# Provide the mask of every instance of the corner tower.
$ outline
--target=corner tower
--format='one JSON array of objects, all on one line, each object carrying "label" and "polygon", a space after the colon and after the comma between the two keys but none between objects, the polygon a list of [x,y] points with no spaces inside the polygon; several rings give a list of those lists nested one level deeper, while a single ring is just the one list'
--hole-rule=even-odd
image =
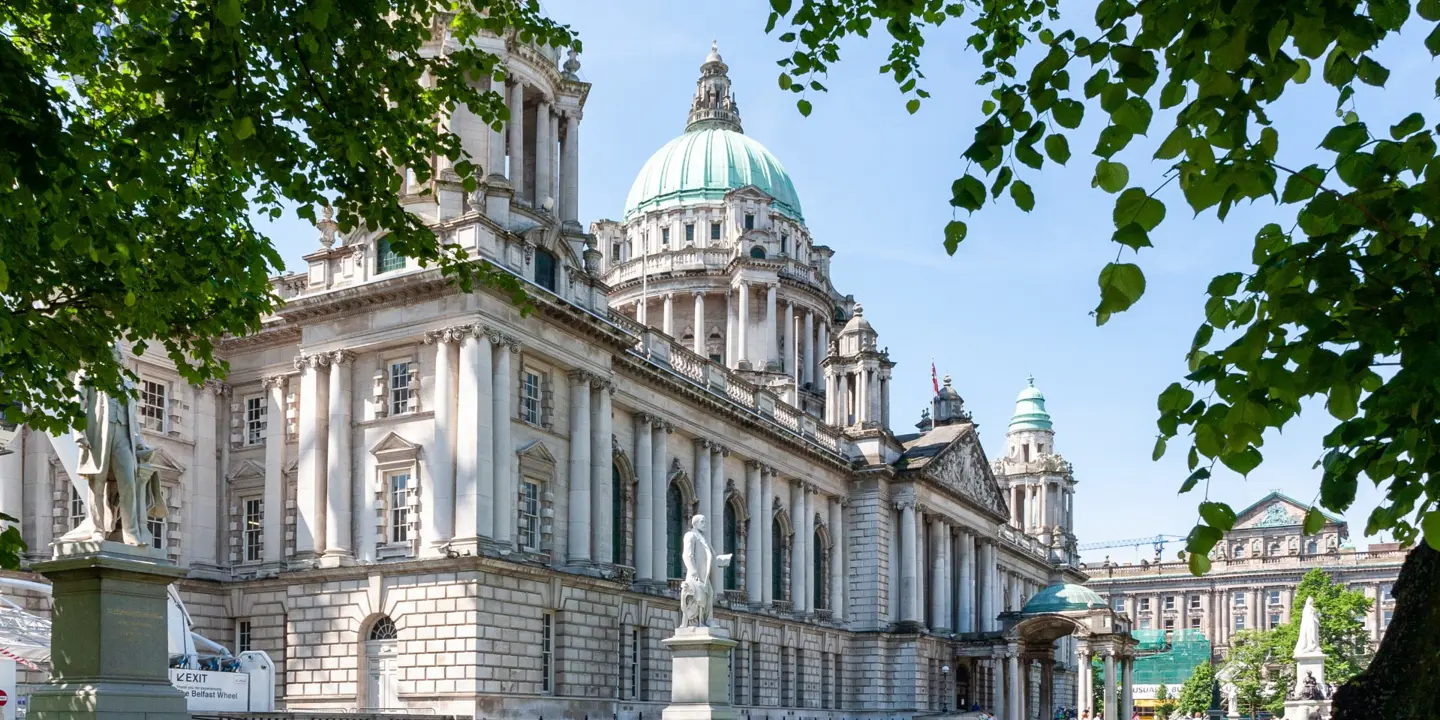
[{"label": "corner tower", "polygon": [[1072,466],[1055,450],[1055,432],[1044,394],[1036,387],[1033,375],[1017,397],[1007,433],[1007,450],[994,464],[995,477],[1006,497],[1011,513],[1009,524],[1014,528],[1038,539],[1050,549],[1052,561],[1073,565],[1079,562],[1073,529],[1073,500],[1075,483]]}]

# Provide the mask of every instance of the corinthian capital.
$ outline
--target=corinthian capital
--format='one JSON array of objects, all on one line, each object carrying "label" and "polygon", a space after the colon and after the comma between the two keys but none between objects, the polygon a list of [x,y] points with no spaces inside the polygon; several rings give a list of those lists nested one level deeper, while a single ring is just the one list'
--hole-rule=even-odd
[{"label": "corinthian capital", "polygon": [[330,363],[336,366],[349,365],[355,360],[356,356],[354,352],[347,350],[340,350],[330,353]]}]

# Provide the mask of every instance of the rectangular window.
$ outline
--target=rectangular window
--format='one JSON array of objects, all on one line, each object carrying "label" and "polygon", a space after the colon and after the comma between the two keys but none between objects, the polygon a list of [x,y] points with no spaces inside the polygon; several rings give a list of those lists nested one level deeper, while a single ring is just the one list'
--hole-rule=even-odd
[{"label": "rectangular window", "polygon": [[1245,557],[1246,551],[1246,547],[1243,543],[1235,547],[1234,556],[1237,559]]},{"label": "rectangular window", "polygon": [[1246,597],[1244,591],[1235,591],[1233,594],[1233,604],[1237,607],[1242,607],[1246,605]]},{"label": "rectangular window", "polygon": [[1192,617],[1189,621],[1189,628],[1193,630],[1199,630],[1201,627],[1201,618],[1197,617]]},{"label": "rectangular window", "polygon": [[802,709],[805,705],[804,653],[802,649],[796,647],[795,652],[795,706]]},{"label": "rectangular window", "polygon": [[252,650],[252,629],[250,620],[240,620],[237,625],[236,654]]},{"label": "rectangular window", "polygon": [[527,479],[522,481],[521,490],[518,530],[520,543],[523,549],[530,552],[538,552],[540,543],[540,524],[539,520],[540,506],[540,485]]},{"label": "rectangular window", "polygon": [[747,681],[750,692],[750,704],[758,706],[760,703],[760,689],[756,671],[756,648],[755,643],[752,642],[747,644]]},{"label": "rectangular window", "polygon": [[142,427],[158,432],[165,432],[166,428],[167,402],[168,387],[164,384],[142,379],[139,395],[139,405],[137,414]]},{"label": "rectangular window", "polygon": [[245,444],[250,446],[264,444],[267,425],[268,406],[264,395],[260,396],[252,396],[245,399],[244,413],[245,433]]},{"label": "rectangular window", "polygon": [[1163,621],[1163,626],[1162,626],[1164,630],[1173,630],[1175,626],[1175,620],[1172,618],[1165,618]]},{"label": "rectangular window", "polygon": [[743,222],[743,226],[745,230],[752,230],[755,226],[755,215],[748,213],[744,215]]},{"label": "rectangular window", "polygon": [[831,697],[832,693],[831,682],[831,653],[821,653],[821,709],[830,709],[832,706]]},{"label": "rectangular window", "polygon": [[611,256],[610,258],[612,263],[617,263],[622,262],[622,243],[616,242],[611,244]]},{"label": "rectangular window", "polygon": [[1394,585],[1384,585],[1382,589],[1381,597],[1387,602],[1395,600],[1394,591]]},{"label": "rectangular window", "polygon": [[719,241],[721,238],[722,223],[718,222],[712,222],[710,226],[710,239],[713,241]]},{"label": "rectangular window", "polygon": [[245,562],[257,562],[262,560],[263,554],[263,499],[257,498],[243,500],[243,536],[242,541]]},{"label": "rectangular window", "polygon": [[1269,616],[1269,629],[1274,629],[1281,625],[1281,615],[1278,613],[1271,613]]},{"label": "rectangular window", "polygon": [[686,245],[693,245],[695,241],[695,227],[694,223],[688,223],[684,225],[685,241]]},{"label": "rectangular window", "polygon": [[1139,629],[1151,629],[1151,621],[1148,617],[1139,619]]},{"label": "rectangular window", "polygon": [[1241,631],[1246,629],[1246,617],[1243,615],[1236,615],[1234,618],[1234,629],[1237,631]]},{"label": "rectangular window", "polygon": [[640,666],[641,648],[641,628],[632,625],[629,632],[630,637],[629,652],[626,661],[626,678],[629,684],[628,694],[624,696],[630,699],[639,699],[641,676]]},{"label": "rectangular window", "polygon": [[84,500],[72,482],[70,485],[68,508],[67,507],[68,519],[68,527],[73,530],[79,526],[86,518],[86,509]]},{"label": "rectangular window", "polygon": [[555,631],[554,624],[554,613],[546,610],[542,615],[542,645],[541,649],[542,663],[541,694],[553,694],[553,679],[554,635]]},{"label": "rectangular window", "polygon": [[731,680],[729,684],[729,693],[728,700],[731,705],[736,705],[738,679],[735,666],[736,658],[736,653],[733,647],[727,654],[727,672]]},{"label": "rectangular window", "polygon": [[1115,597],[1111,599],[1111,606],[1113,611],[1118,612],[1123,612],[1125,603],[1124,597]]},{"label": "rectangular window", "polygon": [[1150,598],[1140,598],[1138,601],[1138,609],[1141,611],[1150,611]]},{"label": "rectangular window", "polygon": [[1164,600],[1164,609],[1167,611],[1172,611],[1176,609],[1176,597],[1172,595],[1170,596],[1166,596]]},{"label": "rectangular window", "polygon": [[542,387],[541,378],[539,374],[526,370],[523,374],[521,390],[521,418],[524,422],[534,425],[541,425],[541,403]]},{"label": "rectangular window", "polygon": [[150,533],[152,537],[151,544],[153,549],[158,549],[163,550],[167,548],[168,544],[166,536],[166,521],[162,518],[151,518],[147,517],[147,529]]},{"label": "rectangular window", "polygon": [[402,269],[406,266],[405,258],[392,248],[387,237],[377,241],[376,258],[376,273],[381,274]]},{"label": "rectangular window", "polygon": [[833,705],[835,709],[843,709],[844,691],[844,654],[835,654],[835,661],[834,686],[834,698]]},{"label": "rectangular window", "polygon": [[789,238],[788,233],[781,233],[780,240],[780,254],[788,254],[788,246]]},{"label": "rectangular window", "polygon": [[1394,611],[1393,609],[1384,609],[1382,616],[1382,622],[1381,629],[1387,629],[1393,618]]},{"label": "rectangular window", "polygon": [[661,242],[662,246],[668,246],[670,242],[670,228],[661,228]]},{"label": "rectangular window", "polygon": [[389,362],[390,415],[397,415],[409,413],[415,410],[415,393],[418,384],[415,375],[415,364],[407,359]]},{"label": "rectangular window", "polygon": [[781,682],[779,705],[784,706],[792,705],[791,700],[791,686],[793,680],[791,666],[791,651],[789,648],[781,647],[779,653],[781,664],[780,682]]},{"label": "rectangular window", "polygon": [[389,500],[389,542],[394,543],[407,543],[411,540],[409,524],[411,510],[409,504],[411,485],[410,471],[391,471],[386,477]]},{"label": "rectangular window", "polygon": [[1278,590],[1271,590],[1269,593],[1269,604],[1273,605],[1277,605],[1281,604],[1281,592]]},{"label": "rectangular window", "polygon": [[1197,610],[1201,609],[1201,597],[1198,595],[1193,595],[1189,597],[1189,608],[1193,610]]}]

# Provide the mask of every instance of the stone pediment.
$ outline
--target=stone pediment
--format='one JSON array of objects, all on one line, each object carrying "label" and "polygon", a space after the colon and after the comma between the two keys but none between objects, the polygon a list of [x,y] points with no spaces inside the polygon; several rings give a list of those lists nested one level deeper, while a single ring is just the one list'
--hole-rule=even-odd
[{"label": "stone pediment", "polygon": [[973,426],[967,423],[938,427],[907,444],[906,450],[897,463],[899,469],[906,474],[918,474],[922,479],[968,500],[978,508],[1000,518],[1008,518],[1009,510]]},{"label": "stone pediment", "polygon": [[262,465],[251,460],[242,460],[235,468],[228,477],[229,482],[242,482],[258,478],[263,479],[264,475],[264,469]]},{"label": "stone pediment", "polygon": [[517,456],[552,465],[556,465],[556,459],[545,444],[538,440],[534,440],[517,450]]},{"label": "stone pediment", "polygon": [[[1260,500],[1239,512],[1234,529],[1251,529],[1302,526],[1310,506],[1277,491],[1268,494]],[[1343,524],[1343,520],[1326,513],[1327,524]]]},{"label": "stone pediment", "polygon": [[725,197],[727,201],[733,199],[742,199],[757,200],[768,204],[774,201],[774,197],[755,185],[747,185],[728,191]]},{"label": "stone pediment", "polygon": [[156,447],[147,464],[155,469],[164,481],[175,482],[185,471],[185,467],[180,464],[161,447]]},{"label": "stone pediment", "polygon": [[371,448],[370,452],[382,463],[389,462],[407,462],[414,461],[418,456],[421,446],[408,440],[394,432],[390,432]]}]

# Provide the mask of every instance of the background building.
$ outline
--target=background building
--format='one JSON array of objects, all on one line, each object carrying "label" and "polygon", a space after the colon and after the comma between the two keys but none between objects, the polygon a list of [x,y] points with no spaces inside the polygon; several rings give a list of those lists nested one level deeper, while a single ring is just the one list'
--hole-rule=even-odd
[{"label": "background building", "polygon": [[[536,307],[525,314],[497,291],[464,292],[392,251],[382,232],[339,236],[327,216],[305,270],[275,280],[284,303],[257,334],[218,342],[232,372],[225,382],[191,387],[162,356],[133,357],[145,441],[155,446],[170,516],[151,529],[175,562],[189,569],[183,597],[200,633],[271,654],[280,675],[279,699],[288,709],[429,708],[447,714],[520,717],[654,714],[669,700],[670,664],[660,642],[676,627],[680,537],[691,514],[710,516],[711,544],[736,559],[717,579],[726,588],[716,616],[740,644],[732,655],[733,700],[748,712],[804,711],[806,717],[909,716],[972,703],[995,709],[1037,708],[1042,692],[1073,706],[1075,667],[1092,651],[1067,637],[1011,633],[1028,599],[1048,590],[1034,611],[1080,613],[1097,636],[1124,633],[1099,598],[1085,589],[1074,548],[1071,469],[1057,454],[1042,395],[1031,386],[1022,393],[1002,461],[993,467],[959,395],[946,379],[917,434],[895,435],[888,403],[893,364],[858,302],[832,287],[829,249],[809,237],[797,192],[775,156],[745,134],[719,51],[705,57],[684,134],[662,146],[637,176],[621,221],[596,221],[586,233],[577,216],[579,132],[589,85],[578,81],[576,55],[491,37],[480,43],[505,61],[510,122],[496,131],[460,107],[447,120],[486,171],[478,191],[468,194],[439,157],[427,184],[406,171],[403,202],[446,240],[523,279]],[[22,532],[37,559],[81,514],[54,439],[26,430],[0,460],[0,498],[23,509]]]},{"label": "background building", "polygon": [[1350,544],[1347,523],[1330,515],[1319,534],[1308,536],[1302,534],[1302,523],[1309,506],[1275,491],[1238,513],[1237,525],[1213,551],[1211,571],[1202,577],[1191,576],[1186,561],[1163,561],[1117,564],[1107,561],[1085,568],[1090,577],[1088,585],[1106,598],[1115,611],[1129,614],[1138,630],[1199,632],[1210,641],[1217,657],[1224,654],[1234,633],[1248,629],[1268,629],[1289,621],[1293,610],[1293,590],[1307,571],[1319,566],[1335,581],[1362,591],[1375,602],[1365,625],[1377,645],[1388,624],[1395,604],[1391,591],[1406,554],[1396,543],[1374,544],[1359,552]]}]

